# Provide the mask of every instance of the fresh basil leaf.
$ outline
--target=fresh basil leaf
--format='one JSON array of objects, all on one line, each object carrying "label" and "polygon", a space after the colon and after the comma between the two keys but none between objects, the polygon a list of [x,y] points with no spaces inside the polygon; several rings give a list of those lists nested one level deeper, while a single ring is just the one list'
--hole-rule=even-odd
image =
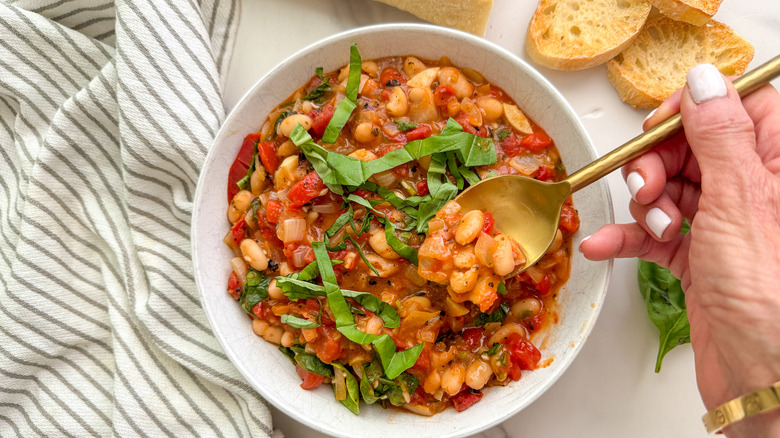
[{"label": "fresh basil leaf", "polygon": [[240,299],[241,305],[246,312],[251,314],[251,310],[256,304],[264,299],[268,296],[268,289],[270,282],[270,278],[266,276],[261,272],[250,267],[245,277],[245,284],[244,291]]},{"label": "fresh basil leaf", "polygon": [[502,302],[499,307],[490,314],[484,313],[480,313],[474,322],[474,326],[480,327],[485,325],[486,323],[497,322],[502,322],[505,318],[509,311],[509,307],[507,303]]},{"label": "fresh basil leaf", "polygon": [[505,284],[502,280],[498,285],[497,289],[497,293],[503,295],[507,294],[508,292]]},{"label": "fresh basil leaf", "polygon": [[289,314],[282,314],[280,319],[282,323],[289,325],[296,328],[302,328],[309,329],[319,327],[321,324],[317,322],[302,318]]},{"label": "fresh basil leaf", "polygon": [[295,352],[289,347],[279,346],[278,349],[281,352],[286,356],[295,364],[294,358],[295,356]]},{"label": "fresh basil leaf", "polygon": [[368,334],[362,331],[357,328],[356,324],[354,323],[350,325],[337,327],[337,330],[341,333],[348,339],[356,343],[361,344],[371,344],[382,336],[389,336],[387,335],[378,335]]},{"label": "fresh basil leaf", "polygon": [[370,381],[364,377],[364,378],[360,380],[359,385],[360,393],[364,402],[369,405],[374,403],[380,399],[375,392],[373,387]]},{"label": "fresh basil leaf", "polygon": [[380,378],[383,374],[383,370],[380,363],[375,359],[371,362],[366,364],[364,362],[363,367],[364,372],[363,374],[365,379],[369,381],[372,384]]},{"label": "fresh basil leaf", "polygon": [[273,127],[272,135],[276,135],[277,131],[278,133],[278,128],[282,121],[292,114],[294,114],[292,112],[288,111],[282,111],[284,112],[280,113],[276,120],[274,124],[274,129]]},{"label": "fresh basil leaf", "polygon": [[[344,194],[342,186],[357,187],[363,184],[374,174],[392,169],[397,166],[419,158],[441,152],[456,151],[461,162],[467,166],[482,164],[490,164],[497,161],[492,141],[462,131],[462,127],[451,118],[440,134],[407,143],[403,148],[394,150],[379,158],[365,162],[349,156],[326,150],[315,142],[302,126],[296,126],[290,136],[291,140],[300,148],[323,181],[335,193]],[[431,193],[436,193],[431,189]]]},{"label": "fresh basil leaf", "polygon": [[323,69],[322,67],[318,67],[314,69],[317,76],[321,79],[323,79]]},{"label": "fresh basil leaf", "polygon": [[414,365],[421,352],[423,347],[423,343],[417,345],[409,349],[407,349],[396,353],[396,345],[389,335],[384,334],[373,342],[374,347],[379,356],[386,375],[389,379],[394,379],[409,368]]},{"label": "fresh basil leaf", "polygon": [[396,310],[391,305],[380,300],[379,298],[372,294],[367,292],[360,292],[342,289],[343,296],[354,299],[364,307],[374,313],[382,319],[386,327],[391,328],[396,328],[400,326],[400,318]]},{"label": "fresh basil leaf", "polygon": [[340,400],[341,403],[357,416],[359,413],[359,408],[360,392],[358,382],[354,375],[350,372],[342,365],[334,362],[332,366],[341,370],[346,376],[346,388],[347,396],[345,400]]},{"label": "fresh basil leaf", "polygon": [[354,42],[350,48],[350,59],[348,76],[345,96],[337,105],[333,116],[327,126],[322,138],[322,141],[326,143],[335,143],[342,129],[357,105],[357,99],[360,82],[361,68],[361,58],[356,44]]},{"label": "fresh basil leaf", "polygon": [[318,104],[322,104],[327,102],[329,94],[332,89],[329,78],[324,78],[324,80],[318,85],[303,97],[302,100],[307,101],[312,101]]},{"label": "fresh basil leaf", "polygon": [[485,351],[485,354],[490,355],[495,355],[498,351],[500,348],[502,344],[498,343],[494,343],[489,349]]},{"label": "fresh basil leaf", "polygon": [[412,375],[407,373],[401,373],[398,377],[391,381],[384,380],[383,382],[386,386],[386,391],[385,393],[390,403],[396,406],[402,406],[406,403],[407,397],[410,397],[416,389],[419,383],[418,379]]},{"label": "fresh basil leaf", "polygon": [[471,185],[477,184],[480,180],[479,176],[471,168],[464,166],[460,166],[458,169],[463,178]]},{"label": "fresh basil leaf", "polygon": [[350,235],[347,234],[346,237],[352,242],[360,257],[369,269],[378,277],[380,276],[377,269],[373,266],[365,256],[365,255],[357,241]]},{"label": "fresh basil leaf", "polygon": [[664,356],[674,348],[690,342],[690,328],[686,311],[685,297],[680,281],[673,276],[670,271],[653,263],[640,260],[638,278],[640,291],[645,301],[649,318],[658,329],[660,335],[658,352],[655,369],[656,373],[660,371]]},{"label": "fresh basil leaf", "polygon": [[503,141],[503,140],[511,135],[511,130],[504,128],[499,130],[498,130],[496,134],[497,138],[499,141]]},{"label": "fresh basil leaf", "polygon": [[413,263],[414,265],[418,265],[418,252],[416,250],[399,239],[394,233],[395,227],[389,219],[383,217],[383,224],[384,222],[386,240],[388,245],[398,254]]},{"label": "fresh basil leaf", "polygon": [[447,162],[447,166],[456,181],[456,185],[459,191],[463,189],[465,183],[464,179],[461,175],[456,161],[456,157],[454,153],[449,152],[444,154]]},{"label": "fresh basil leaf", "polygon": [[316,241],[312,244],[317,264],[326,294],[328,304],[334,316],[337,328],[354,324],[354,319],[339,288],[335,274],[324,242]]},{"label": "fresh basil leaf", "polygon": [[405,122],[402,120],[394,120],[394,122],[399,130],[402,131],[407,131],[418,128],[418,125],[414,123],[409,123]]},{"label": "fresh basil leaf", "polygon": [[327,378],[333,378],[333,370],[330,365],[326,364],[314,355],[306,353],[302,347],[291,347],[291,350],[295,353],[294,362],[306,370],[313,373],[321,375]]}]

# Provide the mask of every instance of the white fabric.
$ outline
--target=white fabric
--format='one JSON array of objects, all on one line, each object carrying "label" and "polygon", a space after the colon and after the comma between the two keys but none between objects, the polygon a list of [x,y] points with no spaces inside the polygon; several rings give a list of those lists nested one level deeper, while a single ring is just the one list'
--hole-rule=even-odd
[{"label": "white fabric", "polygon": [[0,436],[267,436],[272,434],[269,410],[231,364],[209,328],[193,281],[189,236],[192,201],[201,164],[225,114],[221,97],[239,14],[240,0],[76,0],[0,0]]}]

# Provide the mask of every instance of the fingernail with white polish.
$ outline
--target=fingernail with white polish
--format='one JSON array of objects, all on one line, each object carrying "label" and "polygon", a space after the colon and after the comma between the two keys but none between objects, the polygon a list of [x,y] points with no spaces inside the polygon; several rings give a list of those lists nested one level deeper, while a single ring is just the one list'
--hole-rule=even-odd
[{"label": "fingernail with white polish", "polygon": [[658,108],[654,109],[645,117],[644,121],[647,121],[649,119],[656,113],[657,109]]},{"label": "fingernail with white polish", "polygon": [[670,217],[662,210],[659,208],[653,208],[646,214],[646,222],[648,226],[655,236],[660,239],[665,231],[672,221]]},{"label": "fingernail with white polish", "polygon": [[690,94],[694,101],[698,104],[714,98],[726,96],[727,91],[723,76],[713,64],[700,64],[692,69],[687,76],[687,82],[689,86]]},{"label": "fingernail with white polish", "polygon": [[591,235],[589,235],[585,237],[580,241],[578,246],[579,246],[580,248],[583,243],[591,238]]},{"label": "fingernail with white polish", "polygon": [[636,196],[638,191],[645,185],[645,181],[639,172],[633,171],[627,176],[626,181],[629,191],[632,197],[632,199],[636,200]]}]

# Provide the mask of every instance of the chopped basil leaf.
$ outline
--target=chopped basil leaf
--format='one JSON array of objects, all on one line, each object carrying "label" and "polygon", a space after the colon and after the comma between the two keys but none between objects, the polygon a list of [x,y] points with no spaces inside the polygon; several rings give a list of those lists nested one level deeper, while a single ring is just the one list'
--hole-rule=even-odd
[{"label": "chopped basil leaf", "polygon": [[357,105],[358,88],[360,84],[361,66],[361,58],[356,45],[354,42],[350,48],[350,57],[349,70],[345,96],[337,105],[334,113],[323,134],[322,141],[326,143],[335,143],[342,129]]},{"label": "chopped basil leaf", "polygon": [[384,334],[380,338],[373,342],[374,347],[379,356],[387,377],[393,379],[397,377],[406,370],[414,365],[422,350],[423,344],[419,344],[409,349],[398,352],[396,352],[396,345],[389,335]]},{"label": "chopped basil leaf", "polygon": [[400,326],[400,318],[396,310],[389,304],[384,302],[374,295],[367,292],[360,292],[349,290],[342,290],[342,293],[345,297],[354,299],[364,307],[374,313],[382,319],[386,327],[391,328],[396,328]]},{"label": "chopped basil leaf", "polygon": [[323,81],[303,97],[302,100],[307,101],[312,101],[318,104],[318,105],[327,102],[330,93],[332,89],[329,78],[325,78]]},{"label": "chopped basil leaf", "polygon": [[334,374],[331,366],[323,362],[314,355],[306,353],[302,347],[296,346],[284,349],[288,351],[282,350],[285,347],[280,347],[280,348],[287,356],[292,358],[295,363],[310,372],[321,375],[327,378],[332,378]]},{"label": "chopped basil leaf", "polygon": [[317,76],[321,79],[323,79],[323,69],[322,67],[318,67],[314,69]]},{"label": "chopped basil leaf", "polygon": [[347,326],[341,326],[336,329],[341,333],[348,339],[356,343],[361,344],[368,344],[372,343],[376,341],[382,336],[389,336],[387,335],[380,335],[368,334],[364,332],[357,328],[356,324],[352,324]]},{"label": "chopped basil leaf", "polygon": [[242,308],[248,313],[251,314],[251,310],[256,304],[264,299],[268,296],[268,287],[270,283],[270,278],[266,276],[261,272],[250,267],[245,277],[245,284],[244,291],[240,299]]},{"label": "chopped basil leaf", "polygon": [[316,241],[311,243],[315,254],[317,264],[326,294],[327,301],[334,316],[337,328],[354,324],[354,319],[338,286],[336,277],[324,242]]},{"label": "chopped basil leaf", "polygon": [[485,350],[485,354],[490,355],[495,355],[499,350],[502,344],[498,343],[494,343],[491,347],[491,348],[486,351]]},{"label": "chopped basil leaf", "polygon": [[277,131],[278,133],[278,128],[282,121],[292,114],[294,114],[289,111],[285,111],[281,113],[280,113],[276,120],[274,124],[274,127],[272,132],[272,136],[276,134]]},{"label": "chopped basil leaf", "polygon": [[352,236],[347,234],[346,237],[352,242],[360,257],[369,269],[371,269],[374,274],[379,277],[380,276],[376,268],[369,262],[358,243]]},{"label": "chopped basil leaf", "polygon": [[412,375],[407,373],[402,373],[395,379],[391,381],[386,379],[381,379],[380,381],[385,387],[386,392],[385,393],[389,402],[396,406],[402,406],[406,404],[407,398],[413,394],[419,383],[418,379]]},{"label": "chopped basil leaf", "polygon": [[360,393],[364,402],[369,405],[374,403],[379,400],[379,396],[377,396],[371,383],[368,379],[364,377],[359,383]]},{"label": "chopped basil leaf", "polygon": [[321,324],[315,321],[312,321],[289,314],[281,314],[281,322],[289,325],[296,328],[305,328],[307,329],[319,327]]},{"label": "chopped basil leaf", "polygon": [[395,227],[389,219],[383,217],[383,224],[384,222],[386,240],[388,245],[398,254],[411,262],[415,265],[418,265],[418,254],[416,250],[399,239],[395,234]]},{"label": "chopped basil leaf", "polygon": [[[360,393],[357,380],[351,372],[346,369],[343,365],[334,362],[332,366],[341,370],[346,376],[346,390],[347,396],[345,400],[340,400],[341,403],[357,416],[359,413],[359,405]],[[335,385],[334,390],[335,392]]]},{"label": "chopped basil leaf", "polygon": [[503,295],[507,294],[508,292],[505,284],[502,280],[502,282],[500,282],[497,288],[497,293]]},{"label": "chopped basil leaf", "polygon": [[496,136],[499,141],[503,141],[503,140],[511,135],[511,130],[505,128],[497,131]]},{"label": "chopped basil leaf", "polygon": [[330,152],[315,142],[302,126],[297,126],[291,134],[290,138],[302,151],[324,182],[335,193],[344,194],[342,186],[357,187],[363,185],[373,174],[389,170],[400,165],[419,158],[441,152],[455,151],[459,160],[466,166],[482,165],[495,163],[497,159],[492,141],[462,131],[462,127],[451,118],[440,134],[407,143],[403,148],[394,150],[379,158],[366,162],[335,152]]},{"label": "chopped basil leaf", "polygon": [[406,131],[410,130],[415,129],[419,126],[418,125],[414,123],[408,123],[401,120],[394,120],[398,129],[401,131]]},{"label": "chopped basil leaf", "polygon": [[475,320],[473,324],[478,327],[483,326],[487,323],[496,322],[503,322],[504,318],[505,318],[509,311],[509,307],[507,303],[502,302],[496,310],[489,314],[485,313],[481,313]]}]

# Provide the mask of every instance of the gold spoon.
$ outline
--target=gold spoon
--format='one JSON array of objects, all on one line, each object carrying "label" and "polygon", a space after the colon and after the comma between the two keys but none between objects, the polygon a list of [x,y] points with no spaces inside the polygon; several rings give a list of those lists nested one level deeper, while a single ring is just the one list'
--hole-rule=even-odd
[{"label": "gold spoon", "polygon": [[[477,209],[490,212],[495,220],[495,228],[516,240],[525,255],[526,263],[510,275],[515,275],[531,266],[541,258],[554,240],[557,231],[562,206],[569,195],[601,178],[648,151],[677,132],[682,128],[681,115],[677,113],[660,124],[636,137],[579,170],[560,182],[545,182],[518,175],[504,175],[486,179],[468,188],[455,198],[463,212]],[[737,79],[733,83],[740,96],[745,96],[780,74],[780,55]]]}]

